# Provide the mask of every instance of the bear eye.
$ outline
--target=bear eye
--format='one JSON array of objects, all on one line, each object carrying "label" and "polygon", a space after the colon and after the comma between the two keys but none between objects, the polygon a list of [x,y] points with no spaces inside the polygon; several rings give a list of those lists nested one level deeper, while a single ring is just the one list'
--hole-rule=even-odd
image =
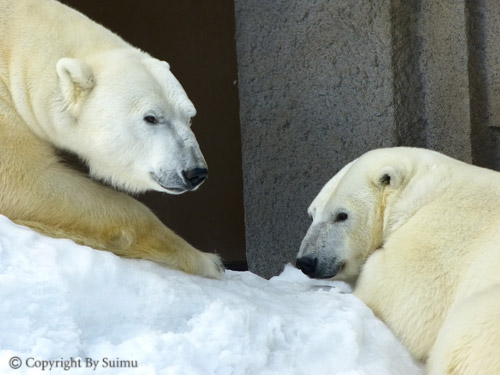
[{"label": "bear eye", "polygon": [[148,124],[155,125],[159,123],[158,119],[153,115],[147,115],[144,117],[144,121],[148,123]]},{"label": "bear eye", "polygon": [[336,222],[342,222],[347,220],[348,218],[348,214],[344,212],[339,212],[341,213],[338,213],[335,219]]}]

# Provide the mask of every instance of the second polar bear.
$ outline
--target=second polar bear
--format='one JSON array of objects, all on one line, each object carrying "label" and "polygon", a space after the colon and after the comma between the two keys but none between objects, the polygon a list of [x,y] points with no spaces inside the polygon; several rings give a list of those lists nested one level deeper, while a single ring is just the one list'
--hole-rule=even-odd
[{"label": "second polar bear", "polygon": [[466,164],[433,151],[411,148],[392,148],[370,151],[346,166],[326,184],[308,209],[313,221],[301,245],[296,265],[311,277],[345,280],[355,284],[354,294],[363,300],[382,320],[388,324],[417,359],[427,362],[428,374],[500,374],[500,173]]},{"label": "second polar bear", "polygon": [[207,167],[194,135],[190,128],[190,122],[196,111],[180,84],[169,70],[169,65],[133,47],[108,30],[74,10],[54,0],[0,0],[0,214],[49,236],[69,238],[79,243],[127,257],[145,258],[189,273],[218,278],[223,270],[219,257],[195,249],[163,225],[146,207],[130,197],[95,182],[63,165],[57,157],[56,149],[68,150],[85,161],[92,176],[129,192],[153,190],[176,194],[196,189],[207,177]]}]

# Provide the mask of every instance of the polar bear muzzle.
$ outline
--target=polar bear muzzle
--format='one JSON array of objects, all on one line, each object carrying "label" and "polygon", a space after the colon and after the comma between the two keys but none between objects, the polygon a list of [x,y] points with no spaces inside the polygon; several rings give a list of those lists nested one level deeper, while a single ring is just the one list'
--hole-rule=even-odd
[{"label": "polar bear muzzle", "polygon": [[204,168],[194,168],[194,169],[182,171],[182,175],[184,178],[185,183],[189,190],[192,190],[196,188],[204,182],[208,176],[208,169]]},{"label": "polar bear muzzle", "polygon": [[300,246],[296,261],[296,266],[305,274],[312,278],[326,279],[335,277],[336,276],[340,277],[348,259],[346,256],[346,238],[344,224],[347,221],[348,215],[344,210],[333,216],[337,219],[323,221],[316,217],[307,232]]},{"label": "polar bear muzzle", "polygon": [[178,174],[163,173],[157,174],[151,172],[151,176],[155,182],[170,194],[181,194],[188,191],[196,190],[208,177],[208,169],[205,167],[196,167],[191,169],[183,170]]},{"label": "polar bear muzzle", "polygon": [[342,269],[344,267],[344,263],[335,258],[333,258],[328,261],[325,259],[321,259],[315,256],[308,255],[297,258],[296,263],[296,267],[300,269],[303,273],[312,278],[321,279],[328,279],[332,278],[338,274]]}]

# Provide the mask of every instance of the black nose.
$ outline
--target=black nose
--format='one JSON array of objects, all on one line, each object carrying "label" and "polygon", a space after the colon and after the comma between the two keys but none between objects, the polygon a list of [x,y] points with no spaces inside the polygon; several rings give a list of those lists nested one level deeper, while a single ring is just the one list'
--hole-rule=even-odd
[{"label": "black nose", "polygon": [[314,257],[304,256],[305,257],[298,258],[296,261],[296,266],[305,274],[309,276],[314,276],[316,273],[317,264],[318,260]]},{"label": "black nose", "polygon": [[194,188],[200,185],[208,176],[208,170],[205,168],[194,168],[194,169],[182,171],[182,174],[188,187],[193,189]]}]

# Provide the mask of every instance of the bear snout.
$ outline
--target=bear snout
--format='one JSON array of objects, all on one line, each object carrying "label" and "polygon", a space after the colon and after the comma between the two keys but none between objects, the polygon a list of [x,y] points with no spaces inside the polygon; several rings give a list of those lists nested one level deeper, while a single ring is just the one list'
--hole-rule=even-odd
[{"label": "bear snout", "polygon": [[188,170],[184,170],[181,172],[185,182],[187,188],[191,190],[197,187],[203,183],[206,179],[208,176],[208,169],[204,168],[196,168]]},{"label": "bear snout", "polygon": [[311,277],[316,277],[313,275],[315,275],[317,267],[318,259],[315,257],[305,256],[303,257],[297,258],[296,263],[296,267],[302,271],[305,274]]},{"label": "bear snout", "polygon": [[328,279],[332,278],[338,274],[344,267],[345,263],[336,258],[334,258],[327,260],[312,256],[303,256],[296,259],[296,267],[309,277],[319,279]]}]

